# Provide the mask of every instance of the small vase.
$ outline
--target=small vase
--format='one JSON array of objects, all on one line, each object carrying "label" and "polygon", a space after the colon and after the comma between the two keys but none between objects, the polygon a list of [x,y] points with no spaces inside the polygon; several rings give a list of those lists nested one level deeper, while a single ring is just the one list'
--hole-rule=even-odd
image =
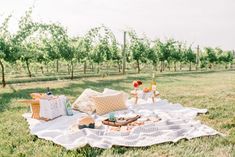
[{"label": "small vase", "polygon": [[134,89],[136,95],[138,91],[138,88],[136,87]]}]

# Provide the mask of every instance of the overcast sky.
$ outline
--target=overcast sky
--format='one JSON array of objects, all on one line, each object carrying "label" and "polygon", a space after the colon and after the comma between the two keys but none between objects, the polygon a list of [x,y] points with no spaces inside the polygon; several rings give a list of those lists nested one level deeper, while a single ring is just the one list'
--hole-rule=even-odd
[{"label": "overcast sky", "polygon": [[37,21],[50,22],[59,22],[66,27],[71,35],[81,35],[91,28],[103,24],[111,28],[120,42],[122,39],[123,31],[133,27],[140,35],[144,33],[149,37],[153,39],[159,38],[161,39],[172,38],[194,44],[195,48],[198,43],[202,46],[207,46],[220,47],[224,49],[235,49],[235,0],[0,0],[0,23],[4,20],[2,19],[11,13],[13,16],[10,27],[11,31],[15,31],[17,22],[20,16],[24,15],[24,12],[30,7],[34,5],[33,14],[33,19]]}]

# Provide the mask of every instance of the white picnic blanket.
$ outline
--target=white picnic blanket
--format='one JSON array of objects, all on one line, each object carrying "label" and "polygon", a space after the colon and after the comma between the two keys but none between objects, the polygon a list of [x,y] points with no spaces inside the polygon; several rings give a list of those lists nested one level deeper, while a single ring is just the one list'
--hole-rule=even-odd
[{"label": "white picnic blanket", "polygon": [[[32,134],[44,139],[49,140],[66,148],[67,149],[73,149],[84,146],[88,144],[92,147],[105,148],[109,148],[115,145],[133,147],[139,147],[148,146],[161,143],[168,142],[176,142],[181,139],[190,139],[203,136],[215,135],[220,133],[206,125],[202,124],[199,120],[194,120],[198,113],[205,113],[208,111],[205,109],[200,109],[185,107],[179,104],[170,104],[167,100],[163,100],[159,99],[157,102],[138,105],[133,105],[129,104],[128,110],[116,112],[117,115],[133,113],[144,115],[154,114],[158,115],[161,119],[160,121],[155,123],[136,127],[129,132],[120,132],[122,131],[113,132],[109,131],[108,126],[102,126],[96,129],[83,129],[71,130],[71,127],[75,125],[78,119],[84,115],[84,113],[77,112],[72,116],[63,116],[51,121],[47,122],[32,119],[29,113],[23,115],[27,120],[30,129]],[[93,115],[97,122],[104,117]]]}]

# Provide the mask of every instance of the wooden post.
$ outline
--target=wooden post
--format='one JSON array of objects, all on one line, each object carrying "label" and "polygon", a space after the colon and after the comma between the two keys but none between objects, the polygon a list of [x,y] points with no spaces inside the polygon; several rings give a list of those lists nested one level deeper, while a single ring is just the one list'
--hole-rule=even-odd
[{"label": "wooden post", "polygon": [[197,49],[196,62],[197,66],[196,64],[196,70],[198,70],[200,66],[200,49],[198,44]]},{"label": "wooden post", "polygon": [[[234,63],[233,65],[234,61],[235,60],[232,61],[231,65],[231,69],[235,68],[234,67]],[[234,59],[235,59],[235,50],[233,50],[233,59]]]},{"label": "wooden post", "polygon": [[56,59],[56,71],[58,74],[59,70],[59,59]]},{"label": "wooden post", "polygon": [[124,31],[124,42],[123,45],[124,43],[123,48],[122,56],[123,58],[122,63],[123,65],[122,66],[122,71],[124,76],[126,73],[125,69],[126,71],[126,31]]},{"label": "wooden post", "polygon": [[[182,56],[181,52],[182,54],[181,49],[182,45],[180,43],[179,46],[179,52],[180,56]],[[182,69],[182,57],[180,60],[180,72]]]},{"label": "wooden post", "polygon": [[5,78],[5,74],[3,62],[2,62],[0,58],[0,64],[2,71],[2,87],[4,88],[6,85]]}]

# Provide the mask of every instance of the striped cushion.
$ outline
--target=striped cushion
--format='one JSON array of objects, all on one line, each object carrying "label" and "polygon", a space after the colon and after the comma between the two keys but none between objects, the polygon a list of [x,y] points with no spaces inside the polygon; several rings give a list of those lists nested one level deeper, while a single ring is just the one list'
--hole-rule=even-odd
[{"label": "striped cushion", "polygon": [[124,95],[124,94],[120,92],[121,93],[118,93],[110,95],[95,96],[94,95],[93,100],[95,104],[96,109],[96,113],[99,115],[101,115],[111,112],[119,110],[125,109],[127,108],[125,104]]}]

